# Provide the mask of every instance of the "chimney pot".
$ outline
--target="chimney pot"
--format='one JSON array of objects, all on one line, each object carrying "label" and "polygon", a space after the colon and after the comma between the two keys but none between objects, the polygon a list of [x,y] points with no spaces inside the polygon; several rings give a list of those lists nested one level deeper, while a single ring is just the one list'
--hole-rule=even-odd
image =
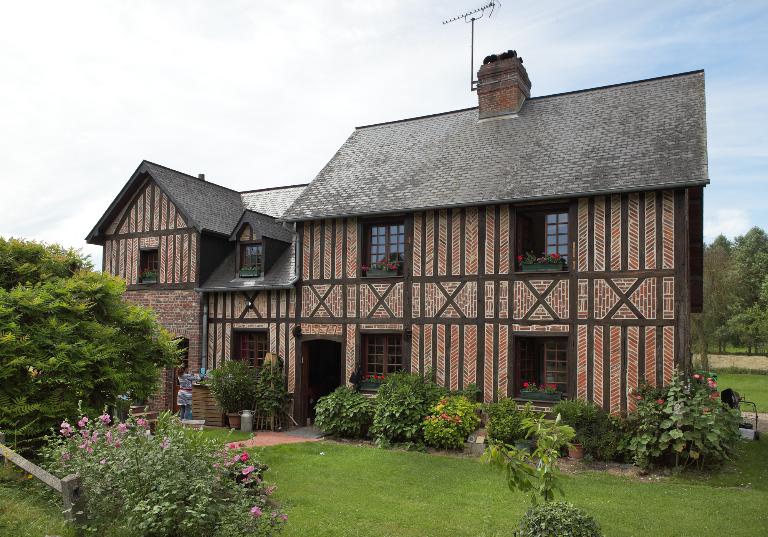
[{"label": "chimney pot", "polygon": [[203,181],[205,181],[205,174],[202,174],[202,173],[198,175],[198,178]]},{"label": "chimney pot", "polygon": [[509,50],[500,54],[492,54],[484,58],[483,63],[477,74],[478,78],[477,91],[479,103],[479,118],[482,119],[512,114],[519,112],[526,98],[530,96],[531,84],[526,70],[523,66],[522,58],[518,56],[516,51]]}]

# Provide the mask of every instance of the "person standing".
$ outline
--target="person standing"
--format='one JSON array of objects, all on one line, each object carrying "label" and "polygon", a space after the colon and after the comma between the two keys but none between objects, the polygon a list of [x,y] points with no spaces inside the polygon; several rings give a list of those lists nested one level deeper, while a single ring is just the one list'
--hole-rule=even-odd
[{"label": "person standing", "polygon": [[191,373],[185,368],[177,378],[179,383],[179,387],[177,395],[177,405],[180,407],[179,414],[180,419],[185,420],[189,420],[193,419],[192,408],[192,384],[200,379],[199,375]]}]

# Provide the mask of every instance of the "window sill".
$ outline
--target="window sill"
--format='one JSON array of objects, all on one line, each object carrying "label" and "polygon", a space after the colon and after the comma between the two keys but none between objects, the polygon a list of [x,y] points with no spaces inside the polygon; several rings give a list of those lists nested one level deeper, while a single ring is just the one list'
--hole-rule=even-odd
[{"label": "window sill", "polygon": [[139,281],[137,285],[155,285],[158,283],[157,280],[153,280],[149,281]]},{"label": "window sill", "polygon": [[563,270],[548,270],[528,271],[524,271],[518,270],[513,273],[516,275],[530,275],[553,274],[569,274],[571,271],[567,268]]},{"label": "window sill", "polygon": [[513,397],[512,399],[517,402],[524,403],[529,402],[533,403],[542,404],[541,403],[554,405],[565,399],[565,395],[560,399],[552,399],[530,398],[522,397],[518,395]]}]

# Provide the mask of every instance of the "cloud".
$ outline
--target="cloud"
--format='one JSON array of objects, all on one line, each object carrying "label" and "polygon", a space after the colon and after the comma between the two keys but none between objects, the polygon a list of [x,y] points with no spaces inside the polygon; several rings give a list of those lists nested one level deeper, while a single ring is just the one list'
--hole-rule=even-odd
[{"label": "cloud", "polygon": [[717,209],[712,211],[705,217],[704,228],[704,235],[705,241],[709,242],[715,239],[719,235],[723,235],[731,239],[746,232],[750,227],[750,220],[747,211],[740,209]]}]

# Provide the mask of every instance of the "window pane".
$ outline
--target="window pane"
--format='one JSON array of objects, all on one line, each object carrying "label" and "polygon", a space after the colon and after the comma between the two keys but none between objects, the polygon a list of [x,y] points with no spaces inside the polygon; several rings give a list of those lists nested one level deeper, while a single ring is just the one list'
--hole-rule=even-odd
[{"label": "window pane", "polygon": [[567,234],[567,224],[558,224],[558,233],[565,234]]},{"label": "window pane", "polygon": [[546,221],[548,224],[551,223],[556,223],[557,221],[557,214],[550,214],[546,215]]}]

